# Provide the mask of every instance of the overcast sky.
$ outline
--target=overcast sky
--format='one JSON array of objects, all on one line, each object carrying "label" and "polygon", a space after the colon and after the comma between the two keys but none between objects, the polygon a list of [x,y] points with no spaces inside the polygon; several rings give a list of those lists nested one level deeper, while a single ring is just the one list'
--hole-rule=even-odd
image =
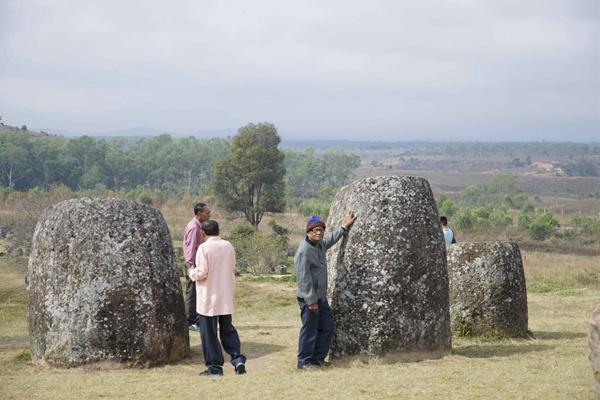
[{"label": "overcast sky", "polygon": [[600,141],[600,0],[547,0],[293,1],[175,1],[0,0],[0,114],[6,124],[89,133],[145,126],[179,134],[239,127],[249,122],[271,121],[285,137],[379,140],[523,140]]}]

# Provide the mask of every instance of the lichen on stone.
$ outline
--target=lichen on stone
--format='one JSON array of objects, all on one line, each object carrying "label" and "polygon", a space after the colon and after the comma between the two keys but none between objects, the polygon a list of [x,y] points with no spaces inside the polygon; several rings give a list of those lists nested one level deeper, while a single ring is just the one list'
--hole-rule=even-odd
[{"label": "lichen on stone", "polygon": [[366,358],[408,354],[420,358],[437,357],[449,353],[451,346],[450,322],[448,304],[448,282],[445,249],[436,206],[428,182],[421,178],[400,176],[396,177],[372,177],[357,181],[339,190],[332,204],[327,225],[332,229],[341,224],[348,210],[353,209],[359,217],[347,236],[328,252],[329,283],[328,291],[336,323],[331,352],[332,357],[359,356]]},{"label": "lichen on stone", "polygon": [[494,242],[468,242],[455,244],[448,247],[447,253],[450,291],[450,312],[454,331],[460,334],[508,337],[528,337],[528,319],[526,286],[520,250],[516,243],[510,242],[492,241]]},{"label": "lichen on stone", "polygon": [[178,360],[189,355],[189,342],[179,277],[169,231],[160,212],[152,207],[126,200],[82,198],[63,201],[46,210],[36,226],[28,268],[28,319],[33,358],[52,365],[68,367],[99,361],[116,361],[132,366],[149,366]]}]

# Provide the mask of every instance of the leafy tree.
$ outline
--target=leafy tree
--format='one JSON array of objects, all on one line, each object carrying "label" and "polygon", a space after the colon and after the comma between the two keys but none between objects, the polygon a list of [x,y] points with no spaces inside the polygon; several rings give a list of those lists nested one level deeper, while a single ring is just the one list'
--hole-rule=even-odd
[{"label": "leafy tree", "polygon": [[237,268],[243,271],[256,275],[272,272],[274,267],[285,262],[287,255],[287,242],[280,236],[276,234],[270,235],[262,232],[251,227],[242,225],[237,227],[227,238],[234,246],[236,253]]},{"label": "leafy tree", "polygon": [[326,166],[329,177],[328,180],[329,185],[333,187],[340,187],[348,183],[348,179],[352,170],[353,170],[360,166],[360,157],[355,154],[347,154],[339,149],[335,151],[329,151],[324,153],[322,158]]},{"label": "leafy tree", "polygon": [[323,219],[327,218],[331,205],[331,201],[319,199],[310,199],[302,202],[299,206],[299,212],[304,216],[309,217],[314,216],[318,216]]},{"label": "leafy tree", "polygon": [[510,208],[521,208],[528,199],[526,195],[521,192],[518,188],[516,177],[513,174],[508,173],[499,175],[494,178],[480,184],[467,187],[460,195],[460,202],[462,207],[494,207],[502,205],[506,205]]},{"label": "leafy tree", "polygon": [[329,151],[324,153],[321,157],[317,156],[311,147],[302,152],[297,152],[290,150],[284,150],[286,171],[286,182],[292,193],[292,196],[295,201],[294,206],[305,200],[314,198],[329,199],[333,198],[339,187],[349,183],[353,170],[360,165],[360,156],[353,154],[347,154],[342,151]]},{"label": "leafy tree", "polygon": [[563,169],[568,176],[598,176],[598,172],[594,164],[590,161],[584,159],[577,163],[568,163],[562,166]]},{"label": "leafy tree", "polygon": [[0,144],[0,172],[2,175],[2,184],[7,187],[10,193],[16,187],[18,189],[25,188],[27,184],[20,185],[28,174],[30,168],[29,157],[27,150],[12,143]]},{"label": "leafy tree", "polygon": [[444,194],[442,194],[438,197],[437,202],[438,210],[439,214],[444,216],[451,217],[456,213],[456,206],[448,196]]},{"label": "leafy tree", "polygon": [[274,125],[267,123],[258,124],[249,124],[239,129],[238,134],[233,137],[229,155],[215,164],[213,183],[216,196],[228,210],[243,212],[247,220],[253,227],[258,227],[265,212],[270,211],[278,212],[284,208],[284,183],[283,179],[285,174],[284,155],[278,148],[280,138]]},{"label": "leafy tree", "polygon": [[475,220],[471,210],[468,209],[459,211],[454,217],[454,223],[455,227],[461,230],[466,230],[472,228],[474,224]]},{"label": "leafy tree", "polygon": [[292,192],[292,198],[298,202],[311,198],[317,198],[321,185],[327,180],[326,173],[327,172],[324,161],[320,158],[316,157],[313,149],[308,149],[303,152],[297,152],[287,149],[283,151],[285,156],[284,160],[286,169],[286,181]]}]

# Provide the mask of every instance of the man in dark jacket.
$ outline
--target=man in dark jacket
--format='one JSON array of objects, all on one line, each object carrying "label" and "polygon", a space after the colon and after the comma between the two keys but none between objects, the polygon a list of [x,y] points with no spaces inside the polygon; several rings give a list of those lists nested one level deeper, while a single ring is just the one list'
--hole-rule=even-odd
[{"label": "man in dark jacket", "polygon": [[307,236],[300,244],[295,256],[295,265],[297,281],[297,298],[301,311],[302,326],[299,337],[299,347],[297,367],[304,370],[319,366],[327,366],[325,359],[329,351],[334,325],[332,313],[326,297],[327,287],[327,270],[326,251],[331,247],[347,233],[357,218],[351,210],[345,217],[343,225],[333,232],[324,237],[325,223],[317,217],[312,217],[308,222],[306,228]]}]

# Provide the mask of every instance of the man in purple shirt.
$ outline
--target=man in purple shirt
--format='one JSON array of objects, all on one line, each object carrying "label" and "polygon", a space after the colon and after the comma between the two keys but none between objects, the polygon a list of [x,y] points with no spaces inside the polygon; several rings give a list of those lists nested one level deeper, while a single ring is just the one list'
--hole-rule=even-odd
[{"label": "man in purple shirt", "polygon": [[195,331],[199,331],[197,323],[198,315],[196,311],[196,289],[195,282],[189,279],[189,271],[196,267],[195,262],[197,249],[205,240],[202,224],[205,221],[209,220],[211,211],[205,203],[197,203],[194,207],[194,217],[186,226],[183,238],[183,247],[185,259],[187,287],[186,290],[185,307],[189,330]]}]

